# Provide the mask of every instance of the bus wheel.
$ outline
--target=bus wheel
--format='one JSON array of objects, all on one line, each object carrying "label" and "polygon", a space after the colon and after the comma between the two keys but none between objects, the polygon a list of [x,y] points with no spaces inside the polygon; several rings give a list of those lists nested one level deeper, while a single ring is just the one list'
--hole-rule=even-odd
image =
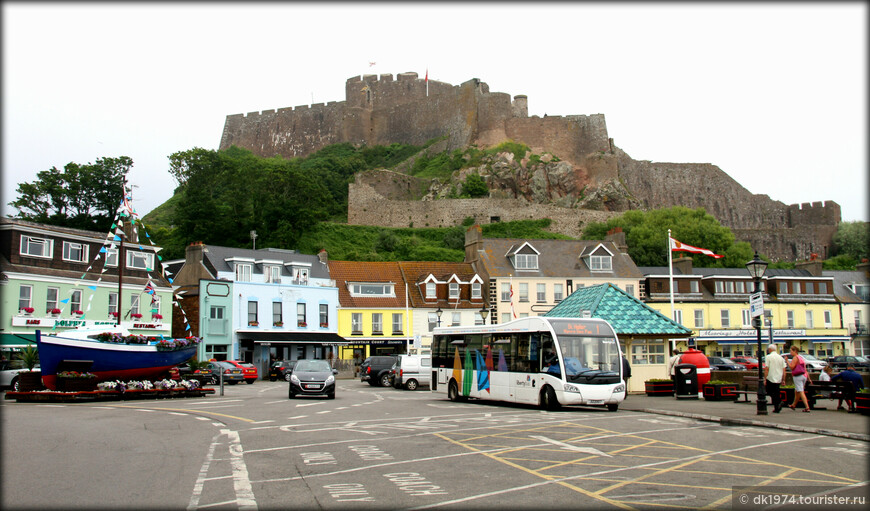
[{"label": "bus wheel", "polygon": [[607,407],[609,412],[616,412],[618,409],[618,404],[608,404]]},{"label": "bus wheel", "polygon": [[459,393],[457,384],[455,380],[453,380],[449,383],[448,390],[448,399],[454,402],[460,401]]},{"label": "bus wheel", "polygon": [[554,391],[552,387],[547,386],[541,391],[540,401],[540,405],[542,409],[553,411],[554,410],[558,410],[560,406]]}]

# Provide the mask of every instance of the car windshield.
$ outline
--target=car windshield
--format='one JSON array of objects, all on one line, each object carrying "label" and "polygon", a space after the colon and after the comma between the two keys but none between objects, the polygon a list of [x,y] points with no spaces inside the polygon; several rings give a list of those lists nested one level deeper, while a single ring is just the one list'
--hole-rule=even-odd
[{"label": "car windshield", "polygon": [[857,356],[855,357],[857,361],[857,362],[864,363],[865,363],[869,360],[866,358],[861,356]]},{"label": "car windshield", "polygon": [[326,372],[330,371],[330,366],[326,361],[320,360],[302,360],[297,363],[294,369],[301,372]]}]

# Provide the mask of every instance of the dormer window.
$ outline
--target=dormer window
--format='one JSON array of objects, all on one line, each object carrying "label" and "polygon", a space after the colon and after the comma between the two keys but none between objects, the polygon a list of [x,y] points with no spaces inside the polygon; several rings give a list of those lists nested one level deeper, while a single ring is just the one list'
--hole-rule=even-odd
[{"label": "dormer window", "polygon": [[252,265],[249,263],[235,263],[235,280],[241,282],[250,282],[252,273]]},{"label": "dormer window", "polygon": [[281,267],[276,265],[264,265],[263,270],[264,275],[264,279],[266,283],[281,283]]},{"label": "dormer window", "polygon": [[459,283],[455,282],[449,282],[449,300],[459,300],[460,293],[459,290]]},{"label": "dormer window", "polygon": [[590,270],[595,271],[612,271],[612,257],[608,255],[604,256],[600,255],[594,255],[589,257],[589,262]]},{"label": "dormer window", "polygon": [[427,300],[433,300],[437,298],[436,289],[436,282],[427,282],[425,285],[425,296]]},{"label": "dormer window", "polygon": [[356,283],[349,285],[351,295],[355,297],[395,297],[393,283]]},{"label": "dormer window", "polygon": [[539,252],[530,244],[527,242],[518,247],[513,246],[509,249],[506,255],[511,261],[516,270],[536,270],[539,268],[538,263],[538,258]]},{"label": "dormer window", "polygon": [[86,262],[88,255],[88,246],[83,244],[66,241],[63,242],[63,258],[65,261],[78,262]]},{"label": "dormer window", "polygon": [[128,251],[126,260],[127,267],[137,269],[151,271],[153,267],[154,254],[150,253],[133,251]]},{"label": "dormer window", "polygon": [[38,257],[51,258],[52,256],[52,244],[51,240],[42,238],[37,238],[29,236],[21,236],[20,254],[23,255]]},{"label": "dormer window", "polygon": [[482,299],[482,287],[481,283],[477,282],[473,282],[471,289],[471,297],[473,300]]}]

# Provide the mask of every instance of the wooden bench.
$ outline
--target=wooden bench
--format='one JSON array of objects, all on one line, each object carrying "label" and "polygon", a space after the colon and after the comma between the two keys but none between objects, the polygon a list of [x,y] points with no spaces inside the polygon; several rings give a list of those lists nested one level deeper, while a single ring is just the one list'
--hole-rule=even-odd
[{"label": "wooden bench", "polygon": [[742,389],[733,391],[735,395],[735,402],[739,401],[739,397],[743,395],[743,402],[749,402],[749,395],[757,394],[759,377],[755,376],[744,376],[743,379]]},{"label": "wooden bench", "polygon": [[815,406],[815,402],[820,399],[830,398],[831,399],[841,399],[846,401],[851,404],[850,411],[855,411],[855,390],[854,386],[851,382],[839,380],[837,381],[814,381],[806,386],[806,393],[811,409],[826,409]]}]

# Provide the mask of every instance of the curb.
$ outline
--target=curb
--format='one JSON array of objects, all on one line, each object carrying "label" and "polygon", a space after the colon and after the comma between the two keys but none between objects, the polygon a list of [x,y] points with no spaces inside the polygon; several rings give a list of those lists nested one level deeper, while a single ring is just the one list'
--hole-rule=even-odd
[{"label": "curb", "polygon": [[631,409],[633,411],[663,415],[676,416],[711,422],[717,422],[725,426],[752,426],[786,430],[844,438],[866,442],[870,442],[870,435],[866,434],[851,433],[834,430],[789,425],[785,424],[767,422],[759,420],[745,419],[732,419],[709,415],[654,409],[642,408],[640,409]]}]

